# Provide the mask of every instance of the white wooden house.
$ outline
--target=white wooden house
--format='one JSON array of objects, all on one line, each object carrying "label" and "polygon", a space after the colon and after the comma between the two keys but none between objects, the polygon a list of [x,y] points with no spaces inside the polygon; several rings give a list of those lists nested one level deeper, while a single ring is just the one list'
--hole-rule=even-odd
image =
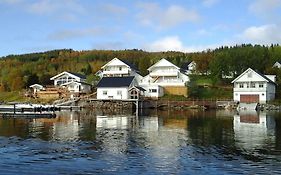
[{"label": "white wooden house", "polygon": [[183,63],[181,67],[181,69],[184,73],[188,75],[191,74],[196,73],[196,65],[195,61],[190,61]]},{"label": "white wooden house", "polygon": [[[164,94],[161,89],[162,88],[167,92],[177,95],[187,95],[187,90],[186,85],[190,80],[188,76],[183,71],[182,73],[182,69],[163,58],[159,61],[150,67],[148,68],[149,74],[142,79],[139,84],[142,87],[146,90],[146,96],[155,97],[160,97]],[[149,89],[152,89],[149,87],[157,87],[157,95],[154,91],[156,90],[151,91],[151,94]],[[173,90],[176,89],[175,91]]]},{"label": "white wooden house", "polygon": [[91,91],[91,85],[87,83],[83,82],[72,81],[72,82],[65,83],[60,86],[62,86],[67,88],[69,92],[74,93],[85,93],[83,94],[90,93]]},{"label": "white wooden house", "polygon": [[281,63],[277,61],[277,63],[276,61],[272,67],[275,68],[273,67],[280,68],[281,68]]},{"label": "white wooden house", "polygon": [[30,86],[29,87],[33,89],[33,94],[35,94],[40,91],[45,89],[42,85],[38,84],[34,84]]},{"label": "white wooden house", "polygon": [[231,82],[234,84],[233,93],[233,97],[234,101],[236,101],[244,103],[265,103],[275,98],[275,90],[276,86],[275,81],[275,75],[264,75],[257,72],[250,68],[249,68],[245,71],[235,79]]},{"label": "white wooden house", "polygon": [[102,77],[117,77],[132,76],[136,76],[134,75],[140,71],[132,64],[126,61],[118,59],[119,58],[115,58],[113,59],[103,66],[102,66],[100,71],[99,74]]},{"label": "white wooden house", "polygon": [[134,76],[129,76],[125,77],[103,77],[99,82],[97,85],[97,99],[103,100],[110,99],[121,100],[134,99],[139,98],[141,94],[142,96],[142,91],[146,91],[142,88],[138,87],[136,89],[136,81]]},{"label": "white wooden house", "polygon": [[80,82],[85,82],[86,80],[86,76],[85,76],[81,74],[75,73],[65,71],[57,75],[50,78],[50,80],[53,80],[54,82],[54,86],[60,86],[66,83],[73,82],[73,81]]}]

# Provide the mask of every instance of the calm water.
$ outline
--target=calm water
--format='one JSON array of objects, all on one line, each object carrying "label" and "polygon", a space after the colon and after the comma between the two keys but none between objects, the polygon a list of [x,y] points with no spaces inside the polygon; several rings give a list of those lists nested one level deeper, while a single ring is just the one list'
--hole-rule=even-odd
[{"label": "calm water", "polygon": [[132,115],[117,114],[113,115],[107,115],[101,112],[87,111],[80,112],[59,112],[56,119],[44,119],[0,118],[0,174],[96,174],[100,173],[107,174],[204,174],[281,174],[281,113],[266,113],[244,112],[240,113],[225,111],[209,111],[205,112],[191,111],[174,112],[170,111],[151,111],[143,116],[136,117]]}]

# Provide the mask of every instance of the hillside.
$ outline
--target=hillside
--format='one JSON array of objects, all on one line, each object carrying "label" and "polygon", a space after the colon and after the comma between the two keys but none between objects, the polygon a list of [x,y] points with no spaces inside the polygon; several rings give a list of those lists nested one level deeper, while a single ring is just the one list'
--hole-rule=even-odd
[{"label": "hillside", "polygon": [[[58,73],[65,71],[77,72],[85,74],[89,82],[94,79],[94,73],[99,70],[101,66],[110,60],[115,57],[132,62],[134,64],[140,69],[142,75],[148,74],[146,69],[161,58],[165,58],[179,66],[189,60],[193,60],[196,62],[198,71],[203,74],[210,72],[211,74],[209,77],[213,84],[221,84],[228,83],[231,81],[222,79],[222,75],[229,75],[234,74],[235,76],[239,74],[249,67],[261,72],[281,75],[281,71],[277,69],[271,69],[274,62],[281,59],[281,47],[278,45],[265,46],[255,45],[248,45],[242,45],[231,47],[223,47],[213,50],[195,53],[169,52],[148,52],[140,50],[122,50],[118,51],[106,50],[75,51],[71,49],[55,50],[44,52],[19,55],[11,55],[0,58],[0,91],[17,91],[25,88],[32,84],[37,83],[46,85],[51,83],[49,78]],[[277,81],[280,82],[279,75]]]}]

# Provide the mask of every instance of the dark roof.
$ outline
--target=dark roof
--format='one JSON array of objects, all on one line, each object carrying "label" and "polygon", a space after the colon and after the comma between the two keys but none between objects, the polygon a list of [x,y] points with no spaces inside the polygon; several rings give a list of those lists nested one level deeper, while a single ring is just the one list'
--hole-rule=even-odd
[{"label": "dark roof", "polygon": [[129,76],[127,77],[103,77],[99,82],[97,85],[97,87],[129,87],[132,82],[134,78],[133,76]]},{"label": "dark roof", "polygon": [[140,91],[147,91],[145,89],[139,86],[134,86],[130,89],[134,88],[138,89]]},{"label": "dark roof", "polygon": [[188,65],[193,61],[186,61],[188,62],[184,62],[181,66],[180,69],[183,70],[188,70]]},{"label": "dark roof", "polygon": [[137,71],[139,71],[139,69],[133,64],[125,60],[120,60],[129,66],[133,69]]},{"label": "dark roof", "polygon": [[67,72],[74,75],[82,79],[86,79],[86,76],[82,74],[79,73]]}]

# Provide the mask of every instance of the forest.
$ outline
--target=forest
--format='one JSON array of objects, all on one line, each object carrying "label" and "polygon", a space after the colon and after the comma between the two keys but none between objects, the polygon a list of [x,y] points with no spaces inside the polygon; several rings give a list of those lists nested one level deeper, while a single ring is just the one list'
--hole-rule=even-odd
[{"label": "forest", "polygon": [[9,91],[16,91],[24,89],[35,83],[46,85],[52,84],[49,78],[63,71],[70,71],[85,74],[89,83],[96,79],[95,74],[105,63],[116,57],[120,59],[128,61],[136,65],[139,69],[142,75],[147,75],[147,68],[162,58],[165,58],[180,67],[184,62],[194,60],[197,66],[197,71],[202,75],[208,75],[214,84],[225,84],[230,82],[231,80],[223,78],[223,75],[234,75],[234,78],[249,67],[262,73],[272,74],[276,74],[278,83],[281,83],[281,70],[271,67],[277,61],[281,61],[281,46],[277,45],[266,46],[246,44],[229,47],[221,47],[216,49],[193,53],[173,52],[175,51],[163,52],[149,52],[137,49],[129,50],[99,50],[77,51],[70,49],[55,50],[43,52],[18,55],[10,55],[0,58],[0,92]]}]

